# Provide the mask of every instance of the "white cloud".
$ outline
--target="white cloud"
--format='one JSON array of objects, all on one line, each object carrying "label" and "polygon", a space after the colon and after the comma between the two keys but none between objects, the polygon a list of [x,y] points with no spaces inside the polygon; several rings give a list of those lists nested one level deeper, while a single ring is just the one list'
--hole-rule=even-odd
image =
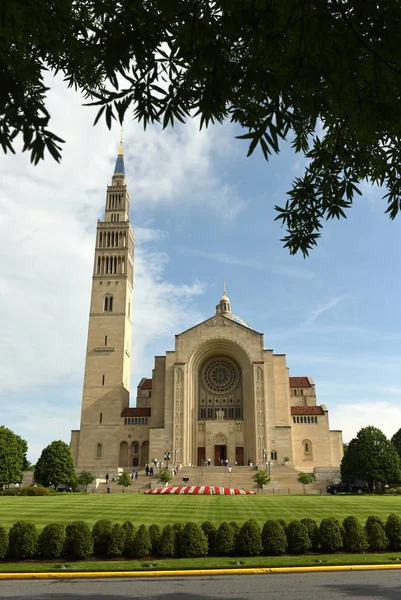
[{"label": "white cloud", "polygon": [[358,402],[351,405],[345,404],[339,404],[331,409],[329,413],[330,417],[330,429],[342,429],[344,442],[348,442],[355,437],[358,431],[362,428],[371,425],[381,430],[389,439],[401,426],[401,407],[398,403],[392,402]]},{"label": "white cloud", "polygon": [[[40,448],[56,437],[69,441],[69,428],[79,428],[81,390],[85,355],[96,221],[104,209],[106,186],[110,181],[118,146],[118,133],[112,134],[102,125],[92,128],[90,109],[81,107],[81,98],[55,79],[51,99],[52,129],[66,140],[62,163],[58,165],[49,157],[36,167],[31,165],[27,154],[3,157],[0,172],[2,187],[0,194],[0,281],[1,299],[0,326],[2,333],[0,340],[0,393],[2,400],[1,421],[28,439],[31,458],[35,459]],[[221,181],[221,174],[216,173],[212,156],[217,151],[219,135],[224,142],[224,132],[216,127],[199,134],[196,121],[187,126],[164,131],[149,128],[145,135],[139,126],[125,126],[126,166],[134,214],[138,207],[158,207],[161,203],[182,204],[195,201],[224,214],[226,219],[234,219],[244,204],[234,190]],[[138,377],[150,375],[153,359],[149,348],[157,342],[163,351],[174,343],[174,334],[203,318],[193,307],[193,298],[205,292],[205,285],[191,275],[174,282],[165,276],[169,256],[157,249],[166,236],[165,231],[152,227],[151,218],[147,227],[136,228],[135,281],[133,314],[134,328],[132,360],[134,376],[132,384],[134,398]],[[54,399],[46,399],[56,389]],[[59,391],[64,385],[66,389],[64,396]]]},{"label": "white cloud", "polygon": [[304,325],[310,326],[323,314],[330,311],[347,298],[346,294],[341,296],[332,297],[324,303],[319,305],[311,311],[305,320]]}]

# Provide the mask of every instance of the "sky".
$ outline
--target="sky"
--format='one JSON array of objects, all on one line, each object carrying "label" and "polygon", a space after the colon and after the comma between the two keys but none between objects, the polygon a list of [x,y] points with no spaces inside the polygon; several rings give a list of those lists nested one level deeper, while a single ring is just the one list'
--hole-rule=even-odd
[{"label": "sky", "polygon": [[[385,214],[384,191],[363,183],[363,196],[348,213],[348,220],[326,222],[317,248],[307,258],[290,256],[280,239],[286,233],[275,220],[274,205],[283,205],[294,178],[302,174],[305,163],[303,155],[295,155],[289,144],[283,144],[281,153],[267,163],[258,151],[247,159],[247,141],[234,139],[243,132],[228,123],[200,131],[197,120],[162,131],[160,127],[144,128],[127,117],[124,127],[125,168],[131,199],[131,222],[136,234],[131,395],[131,405],[135,404],[136,387],[142,377],[151,377],[154,357],[174,348],[174,335],[213,315],[226,279],[232,311],[264,335],[265,347],[286,355],[291,376],[311,376],[316,385],[318,403],[328,406],[331,429],[342,429],[344,441],[349,441],[362,426],[374,425],[390,436],[401,427],[401,283],[399,263],[401,250],[401,217],[391,222]],[[79,429],[80,411],[97,218],[103,219],[107,184],[111,181],[119,144],[120,128],[117,123],[110,132],[102,120],[93,128],[95,109],[84,107],[82,98],[58,78],[50,81],[48,108],[52,116],[50,129],[65,140],[61,165],[50,158],[33,167],[27,152],[0,156],[0,422],[28,441],[28,458],[35,463],[43,448],[55,439],[70,440],[70,429]]]}]

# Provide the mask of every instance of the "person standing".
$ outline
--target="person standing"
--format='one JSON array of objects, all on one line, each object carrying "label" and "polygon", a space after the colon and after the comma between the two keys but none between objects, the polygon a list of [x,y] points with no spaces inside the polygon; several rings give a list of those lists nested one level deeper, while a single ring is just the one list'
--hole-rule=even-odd
[{"label": "person standing", "polygon": [[106,483],[107,485],[109,481],[109,474],[107,473],[105,477]]}]

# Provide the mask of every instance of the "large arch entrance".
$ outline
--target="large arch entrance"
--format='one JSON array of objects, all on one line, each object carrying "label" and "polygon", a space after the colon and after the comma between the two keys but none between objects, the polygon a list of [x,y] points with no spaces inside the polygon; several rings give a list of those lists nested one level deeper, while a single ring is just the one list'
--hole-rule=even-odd
[{"label": "large arch entrance", "polygon": [[213,438],[213,446],[214,466],[225,466],[229,462],[228,455],[227,439],[225,435],[219,434]]},{"label": "large arch entrance", "polygon": [[[256,451],[254,385],[253,376],[254,366],[246,348],[233,339],[225,338],[213,338],[201,344],[194,352],[189,360],[187,373],[188,383],[183,422],[185,433],[183,447],[184,462],[199,464],[206,461],[212,465],[228,460],[228,464],[247,464],[248,460],[255,460]],[[226,438],[219,443],[212,442],[219,434]],[[180,422],[175,418],[175,424]]]}]

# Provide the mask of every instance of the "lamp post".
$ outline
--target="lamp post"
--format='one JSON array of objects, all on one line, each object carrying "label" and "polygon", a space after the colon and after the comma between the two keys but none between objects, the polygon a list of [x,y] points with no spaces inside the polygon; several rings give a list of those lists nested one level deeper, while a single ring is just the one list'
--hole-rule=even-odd
[{"label": "lamp post", "polygon": [[164,459],[166,462],[167,463],[166,467],[168,470],[168,463],[171,457],[169,450],[168,452],[167,450],[164,454]]},{"label": "lamp post", "polygon": [[271,471],[270,462],[268,459],[268,452],[266,448],[260,450],[261,454],[262,454],[263,460],[265,463],[266,471],[268,471],[269,476],[271,475]]}]

